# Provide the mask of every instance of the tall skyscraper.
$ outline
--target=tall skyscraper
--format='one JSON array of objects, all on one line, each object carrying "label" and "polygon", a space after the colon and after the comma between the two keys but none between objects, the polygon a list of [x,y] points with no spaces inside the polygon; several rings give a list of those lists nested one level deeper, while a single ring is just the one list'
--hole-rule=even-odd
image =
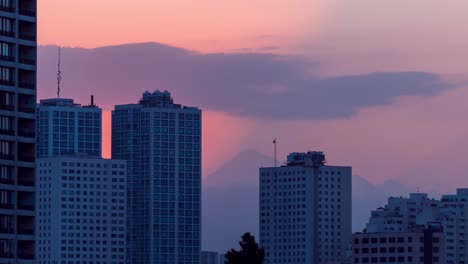
[{"label": "tall skyscraper", "polygon": [[198,108],[183,106],[174,103],[169,92],[157,91],[153,93],[145,92],[138,104],[118,105],[112,113],[112,158],[127,160],[128,175],[127,184],[127,263],[171,263],[198,264],[200,260],[201,190],[201,112]]},{"label": "tall skyscraper", "polygon": [[49,157],[79,153],[85,153],[91,156],[101,157],[102,127],[102,110],[95,105],[92,98],[90,105],[82,106],[79,104],[74,103],[73,99],[55,98],[41,100],[37,108],[37,129],[38,133],[37,148],[37,156],[41,158],[44,157]]},{"label": "tall skyscraper", "polygon": [[36,60],[37,54],[36,31],[36,0],[1,0],[0,5],[0,260],[4,263],[34,263],[34,192],[35,170],[35,129],[36,81]]},{"label": "tall skyscraper", "polygon": [[290,263],[298,264],[303,263],[323,264],[328,263],[345,263],[347,258],[346,252],[351,241],[351,167],[325,165],[325,157],[323,152],[312,152],[303,153],[292,153],[288,156],[286,165],[276,167],[260,168],[260,244],[265,250],[265,263],[269,264]]},{"label": "tall skyscraper", "polygon": [[74,155],[41,158],[37,158],[37,167],[36,215],[37,219],[36,226],[36,263],[41,264],[59,263],[64,264],[68,263],[125,264],[125,260],[126,194],[126,161],[111,160],[85,155]]}]

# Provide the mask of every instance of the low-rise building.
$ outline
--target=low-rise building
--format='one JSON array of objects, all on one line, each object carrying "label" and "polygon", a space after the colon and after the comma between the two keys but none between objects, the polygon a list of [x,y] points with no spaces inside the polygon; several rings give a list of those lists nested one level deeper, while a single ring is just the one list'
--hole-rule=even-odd
[{"label": "low-rise building", "polygon": [[419,193],[412,193],[409,198],[403,197],[389,197],[387,205],[371,212],[371,216],[365,230],[361,233],[357,233],[353,234],[350,263],[357,263],[445,263],[445,233],[441,222],[440,201],[428,198],[427,194]]},{"label": "low-rise building", "polygon": [[352,250],[352,258],[351,263],[406,263],[410,264],[415,263],[427,264],[432,263],[445,263],[445,239],[441,223],[428,223],[424,228],[422,227],[400,232],[376,233],[357,233],[353,235]]},{"label": "low-rise building", "polygon": [[205,251],[201,251],[201,264],[218,264],[219,256],[220,255],[216,252]]}]

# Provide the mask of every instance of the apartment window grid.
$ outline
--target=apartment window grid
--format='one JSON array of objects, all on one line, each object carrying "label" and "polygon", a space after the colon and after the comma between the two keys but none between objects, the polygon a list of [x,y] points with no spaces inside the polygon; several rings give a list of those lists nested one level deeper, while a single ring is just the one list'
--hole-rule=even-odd
[{"label": "apartment window grid", "polygon": [[[139,159],[141,151],[141,141],[139,140],[141,131],[140,126],[140,109],[126,109],[122,110],[117,110],[112,113],[112,153],[112,157],[119,157],[120,159],[127,160],[127,171],[128,175],[139,175],[140,171],[140,164]],[[144,208],[141,202],[143,188],[140,188],[143,182],[141,177],[127,177],[127,219],[126,223],[127,233],[127,258],[129,263],[144,263],[144,255],[137,252],[146,252],[145,247],[144,239],[140,239],[146,235],[140,230],[149,222],[148,217],[139,217],[144,215]]]},{"label": "apartment window grid", "polygon": [[100,155],[101,151],[101,113],[89,112],[78,112],[78,136],[79,134],[78,143],[78,152],[85,153],[95,154]]},{"label": "apartment window grid", "polygon": [[[181,109],[169,110],[162,108],[142,108],[138,109],[118,109],[113,112],[113,134],[113,155],[119,156],[128,155],[135,165],[135,172],[141,173],[142,182],[152,189],[141,190],[141,193],[153,193],[151,202],[145,197],[134,197],[151,204],[151,212],[140,205],[138,206],[152,215],[147,219],[154,219],[150,222],[142,222],[140,229],[152,230],[152,238],[146,237],[146,244],[152,243],[153,247],[151,258],[154,263],[198,263],[200,247],[200,194],[201,164],[200,150],[201,146],[200,129],[200,113],[192,110],[185,111]],[[128,143],[129,135],[142,144],[137,154],[130,150]],[[133,118],[129,118],[132,112],[135,114]],[[138,134],[132,134],[139,130]]]},{"label": "apartment window grid", "polygon": [[[10,185],[0,192],[2,212],[0,216],[0,256],[4,262],[29,262],[34,260],[35,256],[34,245],[35,222],[34,201],[34,194],[35,170],[34,166],[35,158],[35,133],[34,129],[35,123],[34,107],[36,102],[36,52],[37,48],[36,37],[36,21],[35,14],[36,0],[0,0],[0,56],[0,109],[2,113],[0,117],[0,139],[1,143],[0,158],[2,162],[2,171],[1,184]],[[24,13],[25,6],[29,8],[29,13]],[[24,63],[27,59],[28,65]],[[28,39],[23,38],[27,35]]]},{"label": "apartment window grid", "polygon": [[[154,251],[156,263],[175,263],[177,254],[179,263],[189,263],[198,262],[200,221],[199,200],[199,165],[200,161],[199,148],[199,131],[194,132],[192,127],[199,128],[199,116],[195,114],[195,122],[192,114],[160,112],[154,112],[153,124],[154,136],[154,178],[153,186],[155,195],[160,198],[160,202],[154,202],[154,214],[155,222],[154,227],[155,237],[161,237],[155,244],[159,247]],[[179,159],[175,159],[177,150]],[[144,141],[146,136],[141,134]]]},{"label": "apartment window grid", "polygon": [[[99,263],[125,263],[125,212],[126,198],[125,193],[126,181],[126,171],[123,161],[119,164],[104,162],[82,162],[82,159],[62,161],[58,171],[54,171],[49,162],[41,162],[39,168],[39,175],[41,182],[38,187],[39,205],[38,224],[39,228],[38,237],[38,251],[39,263],[49,263],[54,260],[60,263],[78,262]],[[59,196],[61,201],[52,201],[59,204],[58,217],[59,226],[53,226],[51,231],[51,200]],[[51,260],[51,232],[55,238],[60,237],[60,249],[56,248],[53,250],[59,250],[58,256]],[[51,194],[53,181],[51,179],[51,173],[59,173],[60,177],[54,181],[58,184],[55,194]],[[55,163],[60,162],[56,158]]]},{"label": "apartment window grid", "polygon": [[[282,168],[275,171],[279,174],[276,178],[268,176],[274,175],[274,171],[261,174],[261,203],[266,205],[262,211],[260,218],[263,228],[261,231],[261,244],[266,246],[267,252],[274,251],[274,256],[269,255],[267,259],[273,257],[274,262],[281,263],[306,263],[306,249],[307,241],[306,237],[311,236],[310,232],[306,229],[307,207],[307,203],[311,203],[306,191],[309,185],[307,179],[303,174],[306,171],[288,168]],[[270,236],[271,230],[275,230],[273,236]]]},{"label": "apartment window grid", "polygon": [[38,116],[38,144],[37,149],[39,157],[49,157],[61,155],[68,155],[78,153],[84,153],[95,156],[100,156],[101,152],[101,134],[102,129],[101,110],[98,108],[82,108],[79,106],[59,107],[39,106]]},{"label": "apartment window grid", "polygon": [[[317,175],[310,170],[292,166],[293,167],[265,168],[260,170],[260,228],[261,245],[266,249],[266,263],[308,263],[311,257],[310,253],[311,247],[315,247],[319,263],[340,262],[343,258],[342,253],[345,249],[341,240],[343,227],[340,221],[343,216],[342,207],[342,198],[341,194],[345,192],[344,187],[341,183],[341,173],[340,169],[332,170],[320,170]],[[317,208],[312,210],[318,214],[314,226],[317,230],[316,246],[313,241],[309,239],[313,237],[311,222],[313,215],[309,205],[313,203],[313,193],[314,183],[317,187]],[[312,182],[314,177],[318,179],[316,183]],[[279,175],[274,178],[275,172]]]}]

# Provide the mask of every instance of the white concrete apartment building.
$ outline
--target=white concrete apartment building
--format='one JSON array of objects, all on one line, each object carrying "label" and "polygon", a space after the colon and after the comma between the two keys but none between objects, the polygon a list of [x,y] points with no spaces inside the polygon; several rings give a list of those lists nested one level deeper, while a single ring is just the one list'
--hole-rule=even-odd
[{"label": "white concrete apartment building", "polygon": [[350,263],[402,263],[411,264],[416,263],[427,264],[438,263],[442,264],[445,263],[444,236],[442,225],[439,223],[429,223],[422,227],[412,228],[406,231],[392,232],[366,233],[359,233],[353,234],[352,250],[352,257]]},{"label": "white concrete apartment building", "polygon": [[126,231],[125,215],[126,209],[126,161],[104,159],[97,157],[75,155],[47,158],[38,158],[37,163],[38,181],[36,195],[36,263],[41,264],[55,263],[59,264],[80,263],[112,263],[121,264],[125,263]]},{"label": "white concrete apartment building", "polygon": [[442,195],[441,206],[442,222],[444,226],[444,230],[446,235],[446,264],[455,264],[468,263],[468,193],[468,189],[457,189],[457,193],[453,195]]},{"label": "white concrete apartment building", "polygon": [[424,193],[411,193],[409,198],[403,197],[392,197],[388,198],[388,204],[371,212],[371,216],[367,225],[366,223],[366,233],[380,233],[405,232],[408,230],[417,226],[424,226],[426,223],[436,221],[440,218],[440,201],[428,198],[428,195]]},{"label": "white concrete apartment building", "polygon": [[351,263],[422,263],[426,264],[433,263],[445,263],[445,238],[442,225],[440,222],[440,201],[428,198],[427,194],[419,193],[412,193],[409,198],[403,197],[389,197],[387,205],[371,212],[371,216],[365,230],[361,233],[353,233],[352,252]]},{"label": "white concrete apartment building", "polygon": [[321,152],[310,151],[306,153],[291,153],[285,165],[278,167],[260,168],[260,244],[265,250],[265,263],[271,264],[286,263],[298,264],[303,263],[343,263],[347,259],[346,252],[351,239],[351,167],[325,165],[325,155]]}]

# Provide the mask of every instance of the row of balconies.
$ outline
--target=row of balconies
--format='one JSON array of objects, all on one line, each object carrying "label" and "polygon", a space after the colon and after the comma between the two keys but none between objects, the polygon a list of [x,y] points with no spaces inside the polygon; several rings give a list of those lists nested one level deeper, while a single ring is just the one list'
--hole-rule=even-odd
[{"label": "row of balconies", "polygon": [[26,167],[18,167],[17,174],[16,178],[14,175],[14,166],[0,165],[0,184],[9,185],[16,185],[30,187],[34,187],[35,185],[35,173],[34,168]]},{"label": "row of balconies", "polygon": [[19,11],[17,12],[21,15],[27,16],[36,17],[36,1],[32,0],[20,0],[19,3],[19,8],[16,8],[15,3],[15,1],[11,0],[2,0],[0,3],[0,11],[4,12],[15,13],[17,9]]},{"label": "row of balconies", "polygon": [[[15,68],[7,67],[3,67],[6,69],[10,72],[10,74],[7,79],[0,79],[0,85],[15,86],[16,84],[16,77],[18,77],[18,83],[19,88],[34,90],[36,89],[36,72],[32,70],[21,69],[15,70]],[[25,100],[29,99],[24,97],[22,97],[24,98],[19,98]],[[4,96],[4,95],[0,93],[0,97]],[[0,99],[0,105],[2,102],[1,97]],[[34,106],[36,105],[34,104],[30,104]]]},{"label": "row of balconies", "polygon": [[[4,91],[0,91],[0,110],[15,111],[15,105],[19,106],[18,107],[18,112],[26,113],[31,114],[36,114],[35,96],[28,94],[20,94],[16,95],[15,93],[11,92]],[[21,130],[25,132],[30,132],[34,131],[34,127],[30,127]],[[16,99],[17,96],[17,101]]]},{"label": "row of balconies", "polygon": [[14,19],[5,18],[3,18],[10,22],[11,27],[6,27],[1,29],[0,31],[0,35],[3,36],[12,38],[16,37],[16,33],[18,33],[17,37],[22,40],[31,41],[36,41],[37,34],[35,33],[37,32],[36,27],[36,23],[22,20],[19,21],[18,26],[18,27],[15,26]]},{"label": "row of balconies", "polygon": [[[34,258],[34,241],[30,240],[18,240],[16,248],[17,248],[16,257],[19,259],[29,260],[33,260]],[[16,242],[14,240],[6,239],[0,239],[0,258],[15,258],[14,252],[13,250],[14,246],[12,245]]]},{"label": "row of balconies", "polygon": [[18,142],[7,140],[0,140],[0,159],[7,160],[15,161],[16,158],[20,162],[35,162],[35,146],[34,142]]},{"label": "row of balconies", "polygon": [[[0,192],[0,209],[15,209],[20,210],[33,211],[35,206],[34,205],[35,199],[34,201],[35,196],[34,192],[24,191],[17,191],[2,189]],[[17,216],[19,221],[23,217],[24,222],[21,223],[21,228],[29,229],[34,227],[33,225],[29,225],[27,220],[28,218],[27,216]],[[5,223],[4,222],[0,222],[0,226]],[[0,214],[1,217],[4,214]],[[35,222],[32,220],[32,224]]]},{"label": "row of balconies", "polygon": [[[19,57],[17,62],[21,64],[34,65],[36,65],[36,48],[31,46],[19,45]],[[16,62],[16,57],[14,56],[16,48],[15,44],[9,43],[8,43],[6,47],[7,47],[6,51],[0,51],[0,59],[4,61],[11,62]]]},{"label": "row of balconies", "polygon": [[[35,138],[35,132],[34,125],[35,123],[33,119],[19,118],[18,119],[16,127],[17,135],[17,136],[21,137],[30,138]],[[12,117],[2,116],[0,119],[3,123],[0,123],[0,135],[13,136],[15,136],[14,123],[14,118]]]}]

